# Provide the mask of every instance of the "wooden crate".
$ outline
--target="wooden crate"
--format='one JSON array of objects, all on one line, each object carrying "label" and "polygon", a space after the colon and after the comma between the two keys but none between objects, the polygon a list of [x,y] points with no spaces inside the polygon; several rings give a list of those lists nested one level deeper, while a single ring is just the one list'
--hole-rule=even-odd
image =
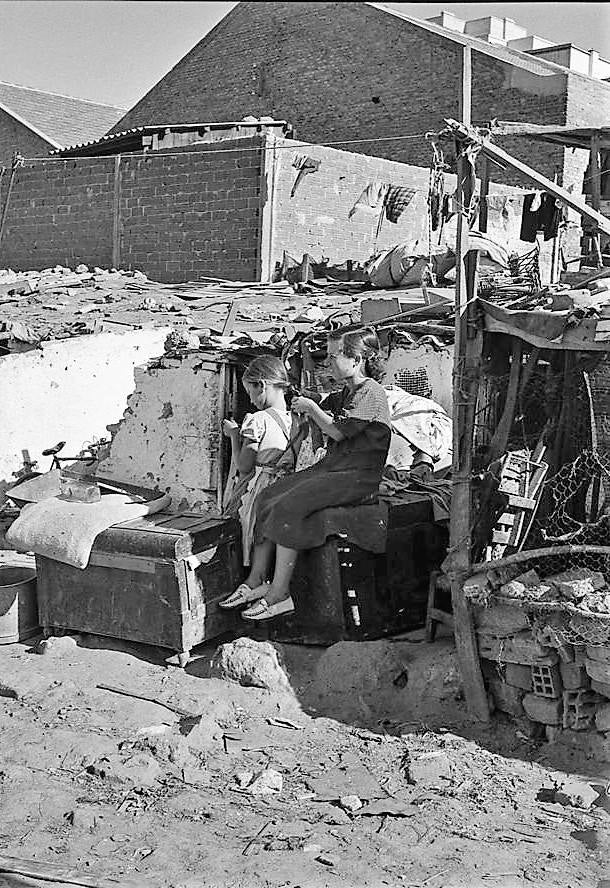
[{"label": "wooden crate", "polygon": [[239,618],[232,612],[220,609],[217,602],[238,585],[242,574],[239,524],[233,520],[223,520],[196,513],[161,513],[114,526],[97,536],[88,566],[83,570],[40,556],[36,556],[38,604],[41,627],[48,635],[60,629],[94,634],[166,647],[178,652],[181,665],[186,663],[192,647],[236,627]]}]

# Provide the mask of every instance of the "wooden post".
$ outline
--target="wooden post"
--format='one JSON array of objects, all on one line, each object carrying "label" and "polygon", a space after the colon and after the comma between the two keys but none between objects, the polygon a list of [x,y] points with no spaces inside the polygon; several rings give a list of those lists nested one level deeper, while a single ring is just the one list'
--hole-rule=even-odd
[{"label": "wooden post", "polygon": [[[593,209],[599,212],[601,203],[601,180],[600,159],[599,155],[600,147],[600,137],[598,133],[594,133],[591,138],[590,145],[590,164],[591,186],[591,204]],[[600,236],[598,229],[594,229],[592,236],[597,265],[603,267],[603,260],[601,255]]]},{"label": "wooden post", "polygon": [[462,51],[461,84],[460,94],[459,117],[462,123],[469,126],[471,123],[471,95],[472,73],[472,54],[470,46],[464,45]]},{"label": "wooden post", "polygon": [[121,160],[121,154],[115,155],[114,170],[113,214],[112,253],[112,266],[119,270],[121,261],[120,240],[120,211],[121,189],[121,172],[120,168]]},{"label": "wooden post", "polygon": [[472,512],[471,497],[472,447],[482,343],[482,333],[476,327],[472,301],[476,294],[477,278],[477,252],[469,261],[468,276],[466,275],[465,258],[468,251],[468,231],[467,212],[474,190],[474,175],[465,152],[465,143],[456,140],[458,153],[457,168],[457,200],[459,209],[456,246],[456,293],[454,366],[453,375],[453,450],[452,495],[450,519],[450,574],[456,650],[467,705],[472,715],[484,722],[489,721],[489,708],[479,662],[478,649],[471,612],[463,594],[463,582],[470,569]]},{"label": "wooden post", "polygon": [[479,229],[481,233],[486,233],[488,224],[488,205],[487,201],[489,189],[489,162],[487,158],[482,156],[480,166],[480,183],[481,181],[480,191]]}]

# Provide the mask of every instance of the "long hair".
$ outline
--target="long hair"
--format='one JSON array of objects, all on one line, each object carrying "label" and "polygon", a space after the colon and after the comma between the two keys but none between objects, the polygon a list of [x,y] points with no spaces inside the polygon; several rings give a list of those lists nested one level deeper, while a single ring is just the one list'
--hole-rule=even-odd
[{"label": "long hair", "polygon": [[380,352],[380,344],[376,333],[374,329],[368,327],[343,333],[339,330],[332,331],[329,335],[329,340],[342,342],[342,351],[345,356],[354,358],[359,356],[363,359],[365,372],[368,377],[378,381],[384,376],[384,362]]},{"label": "long hair", "polygon": [[262,355],[252,360],[248,365],[245,370],[242,378],[243,382],[253,385],[264,382],[286,389],[289,387],[289,381],[286,369],[283,363],[279,358],[269,355]]}]

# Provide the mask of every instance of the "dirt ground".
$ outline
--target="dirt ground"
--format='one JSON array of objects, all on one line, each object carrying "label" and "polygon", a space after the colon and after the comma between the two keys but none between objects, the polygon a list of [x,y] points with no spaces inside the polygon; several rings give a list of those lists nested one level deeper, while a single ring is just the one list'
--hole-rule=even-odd
[{"label": "dirt ground", "polygon": [[[87,884],[175,888],[316,888],[407,886],[411,888],[509,888],[526,885],[593,888],[610,885],[610,811],[596,804],[586,809],[537,799],[539,791],[578,773],[594,782],[610,776],[610,764],[599,762],[599,745],[577,755],[569,743],[529,739],[524,725],[498,714],[489,726],[475,725],[466,714],[452,640],[445,636],[428,645],[418,630],[404,640],[337,644],[329,648],[276,645],[282,669],[266,661],[273,688],[247,687],[221,677],[211,663],[216,645],[201,647],[184,671],[165,663],[166,651],[84,635],[46,646],[35,639],[0,647],[0,863],[9,856],[53,868],[55,887],[67,878]],[[0,886],[48,886],[52,883],[0,873]],[[260,772],[281,790],[258,795],[254,792]],[[100,688],[101,683],[167,703],[146,702]]]}]

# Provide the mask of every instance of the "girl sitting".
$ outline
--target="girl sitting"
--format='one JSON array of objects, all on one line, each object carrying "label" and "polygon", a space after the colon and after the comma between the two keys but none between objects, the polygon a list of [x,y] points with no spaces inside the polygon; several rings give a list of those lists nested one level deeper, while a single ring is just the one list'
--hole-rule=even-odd
[{"label": "girl sitting", "polygon": [[234,485],[225,498],[224,514],[229,515],[239,515],[242,531],[243,556],[245,565],[250,565],[250,553],[253,541],[254,519],[254,504],[258,494],[278,477],[294,470],[302,437],[299,433],[299,425],[288,409],[285,398],[289,383],[286,370],[282,362],[275,356],[262,356],[253,360],[244,371],[242,383],[257,411],[246,415],[240,428],[233,419],[225,419],[222,424],[223,434],[230,438],[232,453],[232,465],[236,467],[237,477]]},{"label": "girl sitting", "polygon": [[[294,605],[288,588],[299,551],[324,545],[326,537],[321,511],[327,508],[359,503],[377,493],[390,441],[391,428],[386,393],[377,380],[382,376],[378,338],[372,329],[342,333],[338,331],[329,335],[328,352],[332,376],[344,386],[341,391],[329,395],[319,404],[307,397],[296,397],[292,403],[292,410],[309,417],[329,439],[327,456],[309,468],[277,481],[259,494],[256,506],[255,545],[251,569],[246,581],[222,604],[226,607],[236,607],[255,602],[241,614],[247,620],[259,621],[294,611]],[[274,555],[275,563],[272,580],[268,581]]]}]

